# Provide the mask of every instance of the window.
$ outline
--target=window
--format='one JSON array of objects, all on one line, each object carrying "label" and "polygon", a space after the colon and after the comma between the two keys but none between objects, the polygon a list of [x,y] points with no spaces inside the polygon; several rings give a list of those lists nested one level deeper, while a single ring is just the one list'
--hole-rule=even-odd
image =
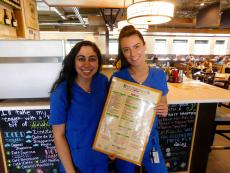
[{"label": "window", "polygon": [[175,39],[174,41],[173,39],[173,53],[176,54],[189,54],[188,45],[188,40]]},{"label": "window", "polygon": [[210,49],[209,47],[208,40],[195,40],[194,49],[194,54],[201,55],[206,55],[210,53]]},{"label": "window", "polygon": [[167,39],[155,39],[155,45],[154,50],[155,54],[166,54],[167,53],[166,40]]},{"label": "window", "polygon": [[118,54],[118,40],[116,39],[113,39],[109,40],[109,52],[110,56],[112,54]]},{"label": "window", "polygon": [[74,46],[79,42],[83,41],[83,39],[70,39],[66,41],[66,56]]},{"label": "window", "polygon": [[222,55],[226,54],[226,47],[225,40],[216,40],[216,42],[214,48],[214,54],[217,55]]}]

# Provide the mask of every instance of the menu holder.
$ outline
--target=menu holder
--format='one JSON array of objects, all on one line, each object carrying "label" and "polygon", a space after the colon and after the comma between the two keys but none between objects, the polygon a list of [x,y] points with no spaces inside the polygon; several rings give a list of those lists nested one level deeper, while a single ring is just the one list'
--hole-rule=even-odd
[{"label": "menu holder", "polygon": [[111,83],[110,89],[108,95],[104,108],[97,132],[93,146],[93,149],[106,154],[111,155],[116,155],[116,157],[130,162],[139,165],[141,165],[143,157],[148,140],[156,114],[155,107],[161,98],[162,92],[158,90],[141,85],[114,77]]}]

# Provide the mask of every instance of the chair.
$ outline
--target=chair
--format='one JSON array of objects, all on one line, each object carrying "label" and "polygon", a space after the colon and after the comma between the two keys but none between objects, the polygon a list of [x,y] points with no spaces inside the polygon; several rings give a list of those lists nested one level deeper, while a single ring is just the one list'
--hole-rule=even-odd
[{"label": "chair", "polygon": [[[226,133],[230,133],[230,113],[230,109],[222,105],[223,106],[218,106],[217,108],[216,117],[214,123],[214,133],[220,135],[229,141],[229,145],[225,146],[211,146],[212,151],[213,150],[222,149],[227,150],[225,149],[230,149],[230,137],[226,135]],[[228,129],[222,130],[218,130],[217,127],[219,125],[226,127],[229,127]],[[214,140],[214,137],[213,138]]]},{"label": "chair", "polygon": [[[216,87],[221,87],[221,88],[229,90],[230,82],[230,75],[229,75],[226,73],[216,73],[216,75],[214,79],[213,85],[218,86]],[[222,105],[229,108],[230,110],[230,102],[228,103],[227,104],[227,105],[223,103],[219,103],[218,105],[220,106]]]},{"label": "chair", "polygon": [[224,89],[229,89],[230,81],[230,75],[226,75],[228,73],[223,74],[219,74],[221,75],[223,75],[227,76],[221,79],[218,79],[215,75],[214,82],[213,84],[218,87],[220,87]]},{"label": "chair", "polygon": [[216,74],[216,72],[220,73],[222,71],[223,67],[223,65],[217,64],[213,64],[213,67],[212,65],[213,72],[215,72]]},{"label": "chair", "polygon": [[213,85],[214,80],[215,76],[215,73],[213,73],[203,72],[203,82],[205,82],[205,83]]}]

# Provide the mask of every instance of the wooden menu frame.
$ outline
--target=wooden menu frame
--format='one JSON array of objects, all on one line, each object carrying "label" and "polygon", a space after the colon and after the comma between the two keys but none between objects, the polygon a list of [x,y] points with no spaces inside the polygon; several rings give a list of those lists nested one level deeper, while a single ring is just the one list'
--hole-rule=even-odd
[{"label": "wooden menu frame", "polygon": [[116,157],[130,162],[139,165],[141,165],[143,157],[148,140],[154,121],[156,114],[155,107],[161,98],[162,92],[158,90],[131,82],[115,77],[114,77],[111,83],[110,89],[108,95],[104,108],[97,132],[93,145],[93,149],[106,154],[111,155],[116,155]]}]

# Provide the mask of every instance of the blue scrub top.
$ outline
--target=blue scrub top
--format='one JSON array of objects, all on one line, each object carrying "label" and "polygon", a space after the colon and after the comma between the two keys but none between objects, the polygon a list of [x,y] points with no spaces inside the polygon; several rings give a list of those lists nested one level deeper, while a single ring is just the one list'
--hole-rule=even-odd
[{"label": "blue scrub top", "polygon": [[[49,124],[51,125],[66,124],[66,138],[69,145],[73,161],[77,165],[78,160],[88,162],[92,161],[96,164],[105,164],[107,156],[103,154],[98,152],[92,151],[92,146],[103,108],[106,99],[107,93],[108,82],[107,77],[101,74],[96,74],[93,78],[91,84],[91,92],[89,93],[85,92],[77,83],[74,83],[72,87],[72,96],[71,103],[68,107],[66,91],[66,82],[62,82],[51,94],[50,101],[50,115]],[[82,153],[81,156],[77,157],[76,150],[80,150],[77,153]]]},{"label": "blue scrub top", "polygon": [[[149,71],[149,73],[146,79],[142,84],[143,85],[159,90],[161,90],[163,96],[167,95],[168,91],[168,88],[166,79],[166,75],[162,69],[156,68],[150,68]],[[158,116],[156,116],[151,133],[149,139],[149,141],[146,147],[145,158],[152,148],[152,146],[156,144],[159,145],[158,133],[157,130],[158,120]],[[113,77],[117,77],[122,79],[137,83],[132,77],[129,72],[128,69],[129,68],[126,68],[119,71],[115,72],[112,76],[110,80],[111,81]]]}]

